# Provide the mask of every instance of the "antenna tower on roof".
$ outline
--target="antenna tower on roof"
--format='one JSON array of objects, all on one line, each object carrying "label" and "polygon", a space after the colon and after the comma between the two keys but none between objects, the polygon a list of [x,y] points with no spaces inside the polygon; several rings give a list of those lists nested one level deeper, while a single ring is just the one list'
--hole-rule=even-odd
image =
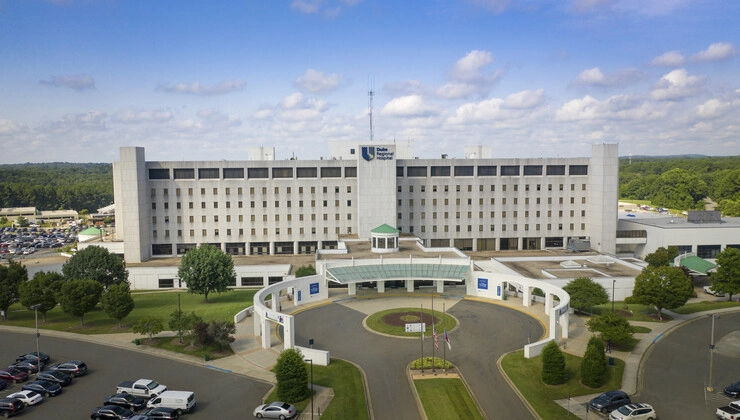
[{"label": "antenna tower on roof", "polygon": [[369,121],[370,123],[370,141],[374,141],[373,124],[373,102],[374,92],[373,88],[374,80],[371,78],[369,78],[368,85],[369,85],[368,94]]}]

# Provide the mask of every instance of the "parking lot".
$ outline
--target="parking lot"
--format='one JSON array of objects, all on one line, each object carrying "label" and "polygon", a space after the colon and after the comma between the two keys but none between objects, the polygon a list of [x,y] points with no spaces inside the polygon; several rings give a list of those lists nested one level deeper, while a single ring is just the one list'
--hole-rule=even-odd
[{"label": "parking lot", "polygon": [[[40,351],[51,355],[52,363],[75,359],[85,361],[89,368],[88,375],[77,378],[56,397],[46,398],[40,405],[27,408],[14,418],[41,419],[88,419],[93,408],[100,406],[106,397],[115,393],[117,385],[124,380],[153,379],[167,386],[171,390],[195,391],[197,406],[194,412],[184,415],[185,419],[237,418],[251,417],[252,409],[262,403],[263,396],[271,389],[269,384],[232,373],[145,354],[135,350],[131,351],[80,341],[44,336],[43,331],[40,340]],[[4,366],[11,364],[18,355],[36,350],[35,335],[3,331],[0,341],[0,363]],[[0,393],[0,397],[19,391],[23,384],[12,384]]]}]

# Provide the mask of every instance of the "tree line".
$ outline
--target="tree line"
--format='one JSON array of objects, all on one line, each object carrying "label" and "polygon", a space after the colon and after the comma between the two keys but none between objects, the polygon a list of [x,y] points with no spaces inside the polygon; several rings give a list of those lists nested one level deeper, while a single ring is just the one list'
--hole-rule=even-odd
[{"label": "tree line", "polygon": [[619,182],[619,197],[624,199],[647,200],[654,206],[683,210],[704,209],[705,198],[709,198],[716,203],[725,216],[740,216],[740,163],[740,156],[726,157],[624,158],[620,159]]}]

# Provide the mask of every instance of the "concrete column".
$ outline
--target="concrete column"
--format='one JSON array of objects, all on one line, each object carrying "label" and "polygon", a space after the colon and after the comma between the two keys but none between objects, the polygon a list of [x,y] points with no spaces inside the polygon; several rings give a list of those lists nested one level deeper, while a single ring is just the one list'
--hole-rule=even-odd
[{"label": "concrete column", "polygon": [[522,302],[525,307],[531,306],[532,295],[531,294],[530,287],[524,287],[523,294],[523,300]]},{"label": "concrete column", "polygon": [[414,280],[405,280],[407,293],[408,292],[411,293],[413,293],[414,289]]},{"label": "concrete column", "polygon": [[562,315],[560,316],[561,336],[563,338],[568,338],[569,336],[569,312],[567,311]]},{"label": "concrete column", "polygon": [[434,282],[436,286],[436,292],[439,293],[443,293],[444,291],[444,281],[440,280],[435,280]]},{"label": "concrete column", "polygon": [[292,348],[295,346],[294,327],[294,317],[289,315],[283,315],[284,340],[284,349]]},{"label": "concrete column", "polygon": [[279,292],[276,292],[272,293],[272,299],[271,297],[272,303],[271,308],[276,312],[280,312],[281,308],[280,307],[280,297]]},{"label": "concrete column", "polygon": [[271,321],[269,321],[265,318],[262,319],[261,326],[262,346],[265,350],[271,348]]},{"label": "concrete column", "polygon": [[377,292],[380,293],[385,293],[385,281],[379,280],[376,282],[377,286]]},{"label": "concrete column", "polygon": [[348,295],[352,296],[356,295],[356,283],[348,283]]},{"label": "concrete column", "polygon": [[554,299],[554,295],[551,293],[546,293],[545,310],[545,314],[550,316],[551,312]]},{"label": "concrete column", "polygon": [[557,338],[558,317],[551,314],[549,318],[549,333],[548,338],[556,340]]}]

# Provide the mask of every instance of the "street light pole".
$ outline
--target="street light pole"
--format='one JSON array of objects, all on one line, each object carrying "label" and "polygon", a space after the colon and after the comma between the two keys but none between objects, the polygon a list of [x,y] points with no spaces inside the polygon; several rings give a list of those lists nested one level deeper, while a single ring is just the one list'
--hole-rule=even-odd
[{"label": "street light pole", "polygon": [[615,291],[615,287],[616,279],[613,279],[612,297],[612,311],[614,314],[614,309]]},{"label": "street light pole", "polygon": [[310,367],[311,387],[311,419],[313,420],[314,418],[314,397],[313,376],[313,363],[312,359],[303,359],[306,361],[310,363]]},{"label": "street light pole", "polygon": [[713,351],[715,347],[714,342],[715,319],[719,317],[715,316],[717,315],[711,314],[710,315],[712,319],[711,328],[711,334],[709,350],[710,350],[709,378],[709,382],[707,388],[707,392],[713,392],[712,382],[713,360]]},{"label": "street light pole", "polygon": [[35,317],[36,335],[35,333],[36,341],[36,347],[37,353],[36,351],[37,361],[37,374],[41,372],[40,363],[39,338],[40,334],[39,335],[38,320],[38,309],[43,305],[39,304],[34,305],[30,307],[35,311]]}]

